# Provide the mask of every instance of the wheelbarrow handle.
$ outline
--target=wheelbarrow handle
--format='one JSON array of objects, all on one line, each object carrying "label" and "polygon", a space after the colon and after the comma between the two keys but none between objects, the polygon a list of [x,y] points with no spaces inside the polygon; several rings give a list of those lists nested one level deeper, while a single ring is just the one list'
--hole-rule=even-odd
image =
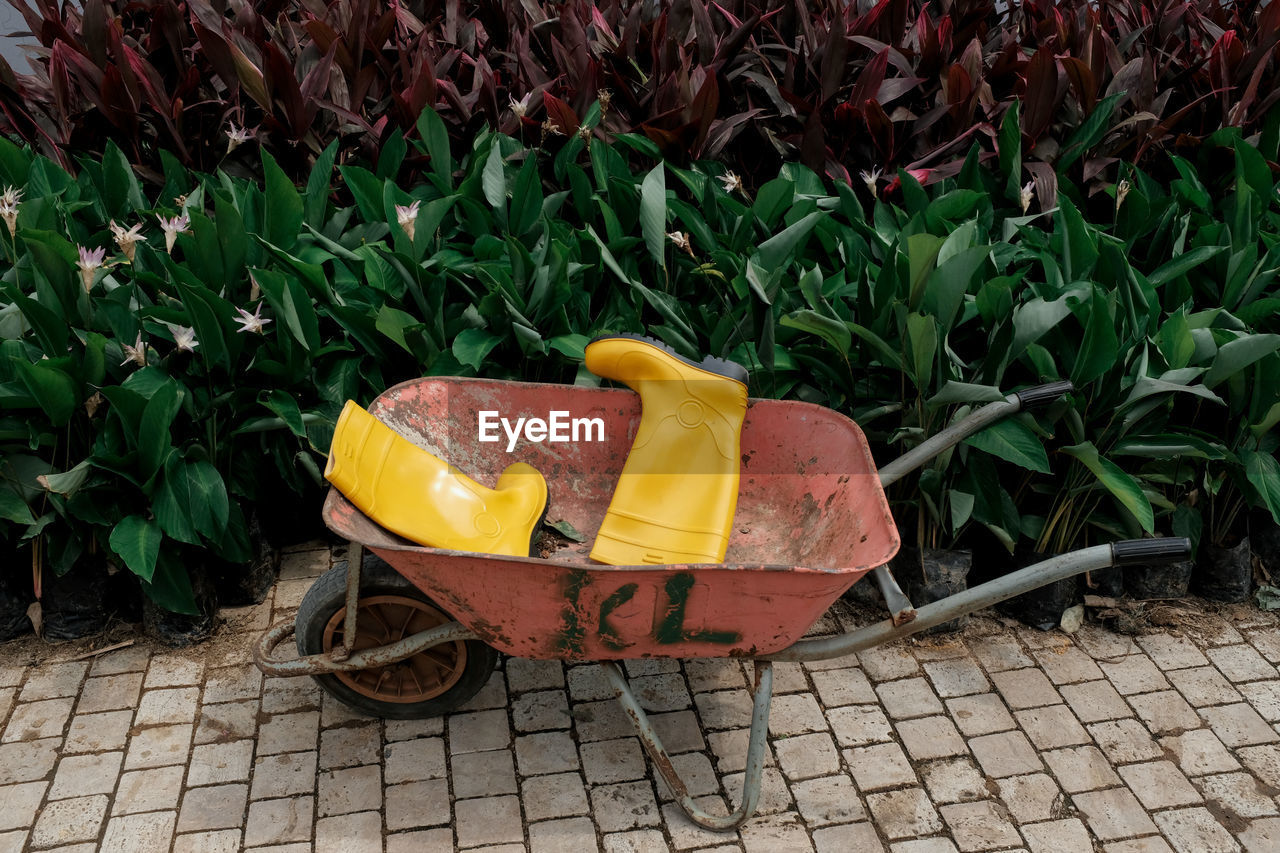
[{"label": "wheelbarrow handle", "polygon": [[878,470],[882,487],[886,487],[972,435],[1010,415],[1030,407],[1047,404],[1074,389],[1071,381],[1057,381],[1011,393],[1002,400],[989,403],[973,411],[961,420],[936,434]]},{"label": "wheelbarrow handle", "polygon": [[1183,537],[1128,540],[1112,543],[1112,552],[1115,565],[1157,565],[1182,561],[1192,558],[1192,549],[1190,539]]},{"label": "wheelbarrow handle", "polygon": [[1049,404],[1075,389],[1074,384],[1069,380],[1062,380],[1031,387],[1014,392],[1014,396],[1018,398],[1023,409],[1028,409]]}]

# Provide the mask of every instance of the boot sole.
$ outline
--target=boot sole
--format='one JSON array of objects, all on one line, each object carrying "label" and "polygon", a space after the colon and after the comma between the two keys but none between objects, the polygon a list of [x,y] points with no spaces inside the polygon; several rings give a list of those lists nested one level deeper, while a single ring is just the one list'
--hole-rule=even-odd
[{"label": "boot sole", "polygon": [[748,384],[749,373],[745,367],[736,363],[707,355],[700,364],[681,355],[668,345],[652,337],[631,333],[616,333],[597,336],[588,342],[588,346],[599,341],[615,339],[625,339],[643,342],[661,350],[684,364],[739,382],[744,385]]}]

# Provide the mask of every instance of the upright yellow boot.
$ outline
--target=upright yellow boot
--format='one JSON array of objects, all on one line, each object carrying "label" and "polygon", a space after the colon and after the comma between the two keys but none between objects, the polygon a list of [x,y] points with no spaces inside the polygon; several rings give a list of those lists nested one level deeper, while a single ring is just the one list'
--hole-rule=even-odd
[{"label": "upright yellow boot", "polygon": [[337,422],[324,476],[359,509],[382,526],[416,543],[437,548],[514,556],[531,556],[534,535],[547,509],[547,486],[540,472],[525,463],[515,463],[504,470],[494,490],[486,488],[438,458],[405,439],[353,401],[348,401]]},{"label": "upright yellow boot", "polygon": [[585,349],[585,364],[594,374],[626,384],[640,395],[643,410],[637,434],[591,553],[593,560],[614,565],[697,563],[721,563],[726,553],[738,495],[740,462],[740,434],[747,407],[747,371],[739,365],[708,357],[700,365],[675,355],[659,342],[631,334],[596,338]]}]

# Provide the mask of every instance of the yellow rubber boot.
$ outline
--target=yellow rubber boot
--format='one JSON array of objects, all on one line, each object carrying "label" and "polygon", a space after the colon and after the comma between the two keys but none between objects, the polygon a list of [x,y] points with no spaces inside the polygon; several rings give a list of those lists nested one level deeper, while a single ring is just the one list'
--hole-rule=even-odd
[{"label": "yellow rubber boot", "polygon": [[534,535],[547,509],[548,488],[540,472],[525,463],[515,463],[504,470],[495,489],[486,488],[442,460],[405,439],[353,401],[348,401],[337,422],[324,476],[358,508],[378,524],[418,544],[439,548],[514,556],[531,556]]},{"label": "yellow rubber boot", "polygon": [[585,364],[594,374],[626,384],[640,395],[643,412],[634,442],[591,553],[593,560],[615,565],[698,563],[721,563],[726,553],[738,495],[740,463],[740,435],[747,404],[747,371],[739,365],[708,357],[700,365],[675,355],[661,343],[637,336],[617,335],[594,339],[585,349]]}]

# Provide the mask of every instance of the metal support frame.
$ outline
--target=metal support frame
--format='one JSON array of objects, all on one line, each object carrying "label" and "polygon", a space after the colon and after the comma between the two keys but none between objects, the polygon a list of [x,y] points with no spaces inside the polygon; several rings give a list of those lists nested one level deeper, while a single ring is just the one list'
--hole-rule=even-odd
[{"label": "metal support frame", "polygon": [[346,581],[346,595],[342,645],[332,648],[329,653],[330,658],[336,662],[346,661],[351,656],[357,632],[358,607],[364,552],[364,546],[357,542],[349,542]]},{"label": "metal support frame", "polygon": [[679,806],[692,821],[703,828],[715,831],[729,831],[738,827],[753,815],[759,800],[766,749],[766,739],[772,694],[772,662],[759,660],[755,664],[752,717],[741,801],[736,809],[727,816],[712,815],[698,807],[688,792],[688,787],[675,768],[646,714],[637,701],[621,668],[616,662],[603,662],[599,664],[609,681],[617,698],[630,718],[641,741],[655,768],[666,783]]},{"label": "metal support frame", "polygon": [[330,653],[322,653],[284,660],[273,658],[274,651],[283,641],[294,634],[296,625],[291,619],[272,626],[254,647],[255,664],[267,675],[285,677],[309,675],[314,676],[382,667],[416,655],[429,648],[445,643],[478,639],[475,634],[456,621],[414,634],[389,645],[363,649],[352,654],[344,660],[335,660]]},{"label": "metal support frame", "polygon": [[1098,545],[1057,556],[924,606],[917,610],[915,620],[901,625],[885,620],[838,636],[801,640],[786,648],[764,657],[774,661],[810,661],[836,658],[899,639],[1057,581],[1090,571],[1111,567],[1115,562],[1112,545]]}]

